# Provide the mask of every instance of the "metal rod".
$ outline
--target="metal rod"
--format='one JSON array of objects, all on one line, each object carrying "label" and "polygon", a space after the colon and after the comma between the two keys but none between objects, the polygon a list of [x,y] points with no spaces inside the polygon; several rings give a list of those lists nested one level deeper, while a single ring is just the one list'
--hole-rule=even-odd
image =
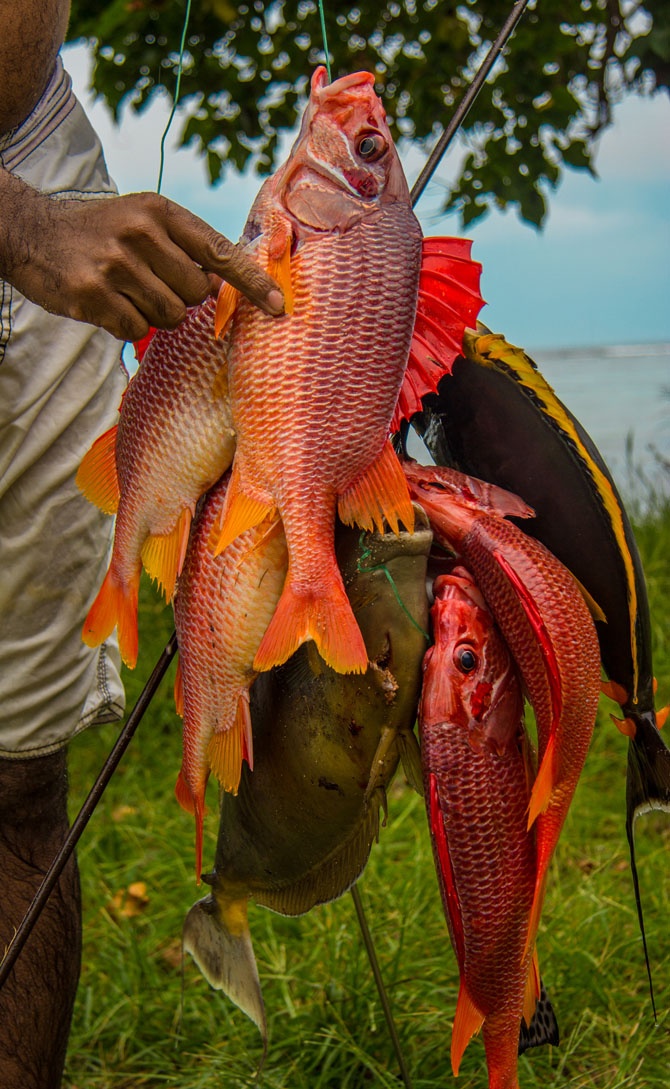
[{"label": "metal rod", "polygon": [[21,923],[8,946],[0,967],[0,989],[4,985],[30,934],[77,843],[118,765],[155,693],[177,649],[177,635],[173,633],[137,701],[69,831],[67,836],[45,875]]},{"label": "metal rod", "polygon": [[452,140],[461,125],[479,93],[492,67],[511,36],[527,6],[529,0],[516,0],[509,15],[472,82],[469,86],[414,184],[411,191],[412,206],[416,205]]},{"label": "metal rod", "polygon": [[409,1072],[401,1046],[389,1000],[382,977],[371,933],[368,924],[357,884],[354,884],[350,891],[353,899],[360,928],[382,1006],[387,1025],[398,1061],[403,1082],[407,1089],[412,1089],[412,1085]]}]

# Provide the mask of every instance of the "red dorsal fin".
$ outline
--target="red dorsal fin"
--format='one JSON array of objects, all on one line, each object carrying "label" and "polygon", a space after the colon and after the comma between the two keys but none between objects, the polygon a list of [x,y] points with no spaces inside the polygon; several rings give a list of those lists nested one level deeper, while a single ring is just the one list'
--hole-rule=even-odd
[{"label": "red dorsal fin", "polygon": [[436,237],[423,240],[422,265],[414,333],[407,370],[392,423],[392,431],[398,430],[402,419],[408,419],[421,408],[421,398],[424,394],[435,391],[441,378],[450,372],[455,360],[461,353],[465,329],[474,325],[484,302],[480,292],[481,265],[471,259],[471,244],[468,240],[443,237]]},{"label": "red dorsal fin", "polygon": [[179,773],[175,787],[175,795],[180,805],[188,812],[193,814],[195,819],[195,858],[196,882],[200,885],[202,866],[203,834],[204,812],[204,785],[200,796],[194,796],[188,784],[182,767]]},{"label": "red dorsal fin", "polygon": [[550,794],[553,787],[553,780],[546,778],[546,772],[542,765],[549,757],[553,758],[553,745],[550,753],[550,742],[555,738],[563,708],[563,698],[561,674],[552,639],[538,606],[522,578],[509,560],[499,549],[494,549],[495,560],[504,572],[514,590],[535,635],[545,666],[545,672],[550,691],[552,719],[548,737],[539,739],[541,763],[538,773],[538,780],[543,779],[545,790],[548,785]]},{"label": "red dorsal fin", "polygon": [[429,819],[433,842],[437,856],[444,893],[445,905],[449,914],[454,941],[455,950],[459,966],[462,970],[465,959],[464,933],[460,902],[455,884],[442,813],[437,777],[431,772],[429,778]]}]

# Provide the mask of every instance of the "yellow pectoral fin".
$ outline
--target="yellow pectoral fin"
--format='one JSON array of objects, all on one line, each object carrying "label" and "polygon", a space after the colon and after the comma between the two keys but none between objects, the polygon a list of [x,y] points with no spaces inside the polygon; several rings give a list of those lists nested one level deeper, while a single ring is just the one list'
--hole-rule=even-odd
[{"label": "yellow pectoral fin", "polygon": [[232,318],[236,309],[238,303],[241,296],[241,292],[225,281],[221,285],[217,299],[214,322],[215,337],[218,339]]},{"label": "yellow pectoral fin", "polygon": [[250,751],[251,741],[251,722],[248,691],[244,690],[239,696],[235,720],[229,729],[215,732],[212,736],[208,746],[207,754],[211,769],[224,790],[236,795],[239,787],[243,759],[246,757],[251,766],[253,759]]},{"label": "yellow pectoral fin", "polygon": [[118,425],[114,425],[95,441],[82,460],[76,475],[75,481],[78,488],[88,500],[105,513],[114,515],[118,508],[120,493],[115,457],[115,453]]},{"label": "yellow pectoral fin", "polygon": [[233,472],[227,494],[222,523],[219,527],[215,526],[211,534],[209,544],[215,555],[221,554],[227,546],[244,532],[259,524],[268,516],[275,512],[275,503],[254,498],[240,490],[237,475]]},{"label": "yellow pectoral fin", "polygon": [[485,1017],[472,1000],[466,990],[462,980],[461,981],[456,1011],[452,1031],[451,1054],[452,1069],[454,1076],[458,1075],[461,1059],[470,1040],[482,1027]]},{"label": "yellow pectoral fin", "polygon": [[174,527],[170,533],[162,535],[150,535],[143,546],[141,554],[142,562],[149,576],[156,581],[164,594],[166,601],[171,601],[174,593],[177,578],[181,571],[186,551],[192,518],[192,514],[189,508],[185,508],[181,513]]},{"label": "yellow pectoral fin", "polygon": [[291,237],[289,233],[280,256],[268,256],[267,273],[279,284],[284,296],[284,308],[286,314],[292,314],[294,309],[294,296],[291,275]]},{"label": "yellow pectoral fin", "polygon": [[399,534],[399,521],[412,533],[414,529],[414,511],[410,497],[407,482],[391,443],[387,441],[380,455],[365,472],[360,475],[338,499],[338,512],[342,521],[350,525],[355,524],[370,532],[374,527],[383,534],[385,518],[394,533]]}]

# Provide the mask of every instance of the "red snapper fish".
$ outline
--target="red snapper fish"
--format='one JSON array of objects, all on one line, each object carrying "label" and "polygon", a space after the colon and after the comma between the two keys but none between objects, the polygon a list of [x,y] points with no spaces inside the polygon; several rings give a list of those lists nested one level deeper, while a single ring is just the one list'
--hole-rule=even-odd
[{"label": "red snapper fish", "polygon": [[436,466],[422,466],[409,461],[403,464],[412,495],[427,513],[437,541],[456,553],[472,573],[518,665],[537,721],[539,767],[529,800],[527,826],[537,825],[537,881],[529,939],[531,945],[539,923],[547,871],[585,761],[594,726],[601,682],[599,644],[591,611],[598,612],[595,602],[586,603],[583,589],[547,548],[506,519],[477,509],[460,498],[463,474]]},{"label": "red snapper fish", "polygon": [[518,1089],[517,1056],[521,1023],[531,1024],[540,992],[539,970],[528,935],[537,877],[535,829],[527,830],[527,812],[534,769],[523,717],[523,696],[516,666],[474,581],[463,567],[436,578],[431,614],[434,644],[426,653],[419,721],[425,798],[440,889],[460,974],[460,989],[452,1036],[452,1071],[457,1075],[463,1052],[473,1034],[482,1028],[491,1089]]},{"label": "red snapper fish", "polygon": [[324,660],[339,672],[362,672],[368,667],[365,645],[344,590],[334,554],[334,525],[337,512],[345,523],[382,531],[384,518],[396,533],[401,521],[411,532],[415,520],[406,482],[388,436],[408,360],[417,306],[422,250],[421,228],[413,213],[407,183],[370,73],[349,74],[328,85],[324,68],[316,69],[300,134],[286,163],[264,184],[250,214],[245,233],[251,252],[277,279],[284,290],[288,313],[280,319],[267,319],[231,289],[223,288],[216,327],[225,327],[234,305],[228,337],[230,397],[238,445],[217,547],[221,552],[242,532],[278,510],[286,535],[289,557],[286,586],[254,660],[256,669],[266,670],[285,661],[305,640],[314,640]]},{"label": "red snapper fish", "polygon": [[225,790],[237,793],[244,758],[253,768],[252,731],[248,693],[257,674],[252,665],[256,649],[276,607],[286,575],[287,555],[284,533],[278,520],[267,520],[239,536],[222,555],[215,557],[209,539],[223,507],[229,479],[227,475],[209,494],[195,521],[173,605],[180,657],[174,693],[178,711],[183,717],[183,760],[175,791],[180,804],[196,818],[196,871],[199,880],[202,858],[202,833],[206,786],[211,769]]},{"label": "red snapper fish", "polygon": [[83,640],[90,646],[100,645],[117,626],[121,656],[128,666],[134,667],[138,654],[137,611],[141,565],[160,583],[169,601],[184,560],[190,528],[197,501],[231,465],[235,444],[227,392],[227,363],[224,347],[213,335],[214,300],[209,300],[188,312],[186,320],[173,332],[156,332],[124,396],[118,424],[96,440],[80,466],[76,481],[85,496],[108,513],[117,513],[111,565],[83,626]]}]

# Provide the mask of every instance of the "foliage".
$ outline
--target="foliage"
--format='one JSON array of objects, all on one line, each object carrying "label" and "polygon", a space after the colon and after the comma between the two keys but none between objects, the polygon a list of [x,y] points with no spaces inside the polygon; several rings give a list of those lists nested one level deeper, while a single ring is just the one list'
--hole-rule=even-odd
[{"label": "foliage", "polygon": [[[593,138],[611,121],[612,107],[627,90],[645,93],[667,86],[670,75],[670,14],[665,0],[594,0],[532,0],[502,61],[498,62],[461,131],[466,153],[462,168],[445,205],[458,210],[465,225],[493,207],[516,207],[523,219],[540,226],[545,215],[547,193],[556,186],[564,167],[593,171]],[[182,143],[194,144],[207,158],[211,182],[220,181],[229,165],[241,171],[251,160],[261,174],[272,171],[280,131],[292,128],[298,118],[312,68],[324,58],[316,0],[197,0],[192,7],[181,87]],[[429,142],[446,120],[509,12],[511,0],[327,0],[325,14],[334,77],[359,67],[374,71],[396,136]],[[93,85],[118,118],[125,103],[140,111],[160,92],[173,100],[185,5],[171,0],[73,0],[69,40],[85,37],[93,43],[95,58]]]}]

